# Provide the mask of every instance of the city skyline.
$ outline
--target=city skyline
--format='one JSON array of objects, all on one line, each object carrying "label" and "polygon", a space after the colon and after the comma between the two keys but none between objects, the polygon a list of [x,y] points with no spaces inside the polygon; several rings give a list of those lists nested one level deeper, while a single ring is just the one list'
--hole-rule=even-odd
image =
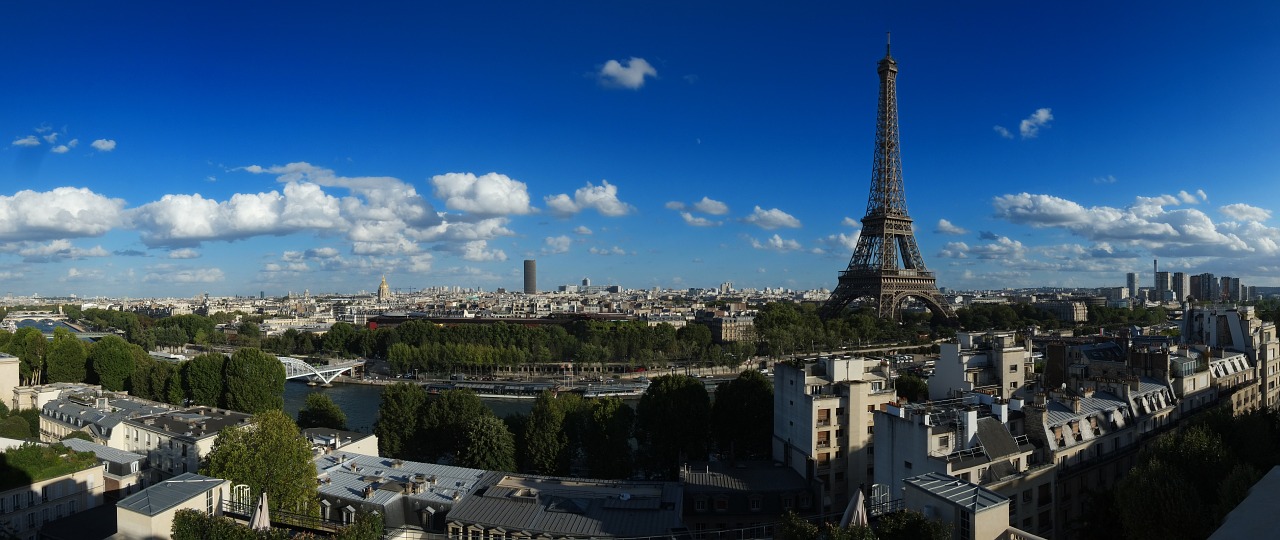
[{"label": "city skyline", "polygon": [[362,6],[310,3],[305,12],[259,4],[12,6],[3,22],[4,59],[15,82],[0,90],[0,277],[12,295],[177,296],[372,290],[382,275],[396,288],[452,286],[521,290],[523,259],[537,259],[539,290],[591,280],[630,287],[833,288],[848,263],[867,202],[874,142],[878,62],[893,31],[906,202],[923,257],[944,289],[1123,286],[1129,271],[1149,285],[1152,258],[1165,270],[1235,276],[1254,286],[1280,286],[1280,233],[1272,215],[1278,207],[1280,76],[1268,68],[1280,52],[1280,6],[1257,1],[1216,9],[1163,4],[1038,6],[1010,2],[870,7],[834,3],[705,5],[571,2],[561,11],[517,4]]}]

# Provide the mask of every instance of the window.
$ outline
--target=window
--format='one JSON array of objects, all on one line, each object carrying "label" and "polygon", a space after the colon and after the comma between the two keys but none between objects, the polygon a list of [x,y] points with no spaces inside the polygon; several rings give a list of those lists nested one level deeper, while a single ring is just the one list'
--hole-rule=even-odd
[{"label": "window", "polygon": [[762,509],[762,498],[758,496],[752,496],[749,501],[749,507],[750,511],[755,512],[760,512]]},{"label": "window", "polygon": [[1012,373],[1016,373],[1018,369],[1016,368],[1018,368],[1017,364],[1010,364],[1009,369],[1010,367],[1009,372]]},{"label": "window", "polygon": [[724,512],[728,510],[728,501],[726,497],[717,497],[714,502],[716,512]]},{"label": "window", "polygon": [[939,448],[950,448],[950,436],[948,435],[939,436],[938,443]]},{"label": "window", "polygon": [[912,463],[909,461],[904,461],[904,468],[908,470],[911,470],[912,468]]},{"label": "window", "polygon": [[213,490],[211,489],[206,492],[206,510],[208,515],[214,515],[214,505]]},{"label": "window", "polygon": [[700,498],[695,500],[695,510],[699,512],[705,512],[707,509],[707,502],[705,498]]}]

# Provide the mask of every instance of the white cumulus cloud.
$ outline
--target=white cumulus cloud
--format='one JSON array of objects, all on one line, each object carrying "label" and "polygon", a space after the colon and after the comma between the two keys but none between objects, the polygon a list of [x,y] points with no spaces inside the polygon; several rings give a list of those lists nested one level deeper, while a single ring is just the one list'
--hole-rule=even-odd
[{"label": "white cumulus cloud", "polygon": [[590,235],[594,232],[589,228],[585,226],[580,225],[576,227],[572,230],[575,234],[584,235]]},{"label": "white cumulus cloud", "polygon": [[492,172],[481,176],[470,173],[450,173],[434,176],[431,180],[436,198],[444,199],[446,208],[466,212],[489,215],[522,215],[532,212],[526,184],[500,174]]},{"label": "white cumulus cloud", "polygon": [[1031,116],[1021,121],[1019,128],[1020,136],[1025,139],[1036,137],[1041,127],[1046,127],[1050,121],[1054,119],[1050,108],[1039,108]]},{"label": "white cumulus cloud", "polygon": [[689,212],[680,212],[680,214],[685,223],[692,226],[703,227],[708,227],[721,225],[721,222],[717,221],[713,221],[703,217],[695,216]]},{"label": "white cumulus cloud", "polygon": [[168,254],[168,259],[192,259],[199,258],[201,255],[199,251],[189,248],[183,248],[170,251]]},{"label": "white cumulus cloud", "polygon": [[617,197],[618,187],[602,179],[601,186],[596,186],[589,182],[585,187],[577,189],[572,197],[566,194],[561,194],[545,197],[544,200],[551,212],[561,216],[571,215],[586,209],[594,209],[602,215],[609,217],[617,217],[626,215],[632,212],[634,208]]},{"label": "white cumulus cloud", "polygon": [[15,139],[11,144],[14,146],[23,147],[31,147],[38,146],[41,144],[39,140],[36,136],[32,135],[28,135],[28,136]]},{"label": "white cumulus cloud", "polygon": [[544,240],[544,247],[543,252],[549,254],[556,254],[568,252],[571,244],[571,238],[564,235],[552,237],[546,237]]},{"label": "white cumulus cloud", "polygon": [[801,227],[801,222],[793,216],[781,210],[776,208],[765,210],[759,206],[755,206],[752,214],[743,219],[743,221],[760,227],[767,230],[771,230],[779,228],[797,228]]},{"label": "white cumulus cloud", "polygon": [[938,223],[934,231],[941,234],[957,235],[966,234],[968,231],[951,223],[949,220],[943,219],[939,219]]},{"label": "white cumulus cloud", "polygon": [[619,256],[626,255],[626,251],[617,246],[614,246],[610,248],[601,248],[593,247],[589,248],[588,252],[595,255],[607,256],[611,256],[615,255]]},{"label": "white cumulus cloud", "polygon": [[91,147],[101,152],[108,152],[113,151],[116,147],[116,141],[107,139],[98,139],[89,144]]},{"label": "white cumulus cloud", "polygon": [[1271,212],[1265,209],[1241,203],[1237,203],[1224,206],[1219,209],[1223,214],[1237,221],[1245,221],[1260,222],[1268,220],[1271,216]]},{"label": "white cumulus cloud", "polygon": [[640,88],[644,85],[645,77],[657,77],[657,70],[642,58],[632,57],[627,60],[625,65],[617,60],[608,60],[600,69],[598,75],[601,82],[605,86],[625,88],[635,90]]},{"label": "white cumulus cloud", "polygon": [[0,196],[0,240],[42,240],[75,237],[99,236],[123,223],[124,201],[120,199],[113,199],[93,192],[86,188],[59,187],[47,192],[20,191],[11,196]]},{"label": "white cumulus cloud", "polygon": [[694,203],[693,208],[698,211],[706,214],[718,216],[726,214],[730,211],[728,207],[724,202],[713,200],[705,196],[699,201]]},{"label": "white cumulus cloud", "polygon": [[793,251],[801,249],[801,245],[795,239],[783,239],[777,234],[776,234],[762,242],[754,238],[749,239],[752,248],[785,252],[788,251]]}]

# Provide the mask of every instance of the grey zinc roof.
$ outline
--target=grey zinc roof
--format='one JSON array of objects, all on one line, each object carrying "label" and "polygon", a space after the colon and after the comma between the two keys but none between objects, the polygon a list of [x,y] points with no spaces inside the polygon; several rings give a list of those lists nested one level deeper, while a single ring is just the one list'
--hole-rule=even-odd
[{"label": "grey zinc roof", "polygon": [[184,473],[168,480],[161,482],[117,502],[116,507],[124,508],[143,515],[154,516],[174,507],[224,483],[225,480],[203,476],[193,473]]},{"label": "grey zinc roof", "polygon": [[956,505],[977,512],[1003,503],[1007,503],[1008,499],[990,490],[945,474],[933,472],[905,479],[904,483],[920,489],[947,500]]},{"label": "grey zinc roof", "polygon": [[789,468],[771,461],[741,462],[737,467],[722,462],[689,464],[681,476],[684,483],[686,493],[707,492],[722,492],[727,490],[759,493],[802,490],[807,487],[804,479]]},{"label": "grey zinc roof", "polygon": [[78,452],[92,452],[101,460],[121,464],[127,464],[145,459],[145,456],[138,454],[117,449],[111,447],[74,438],[69,438],[60,442],[69,448]]},{"label": "grey zinc roof", "polygon": [[1090,397],[1080,397],[1081,405],[1079,413],[1075,412],[1071,407],[1050,399],[1045,406],[1045,420],[1046,426],[1061,425],[1075,419],[1087,417],[1099,412],[1116,410],[1122,408],[1128,409],[1128,403],[1106,391],[1097,391]]},{"label": "grey zinc roof", "polygon": [[[399,460],[339,451],[320,455],[314,459],[318,477],[321,481],[318,487],[321,495],[351,500],[360,500],[379,505],[386,505],[404,496],[427,503],[434,507],[447,507],[473,490],[486,471],[478,469]],[[425,481],[425,490],[420,493],[402,494],[402,488],[413,485],[416,476]],[[363,493],[367,487],[373,487],[372,493],[366,498]]]},{"label": "grey zinc roof", "polygon": [[449,520],[466,526],[475,525],[487,528],[501,528],[509,532],[526,531],[532,536],[544,534],[556,537],[598,538],[619,537],[662,536],[681,526],[681,487],[675,482],[636,482],[545,477],[499,472],[489,472],[476,491],[455,504],[449,515]]}]

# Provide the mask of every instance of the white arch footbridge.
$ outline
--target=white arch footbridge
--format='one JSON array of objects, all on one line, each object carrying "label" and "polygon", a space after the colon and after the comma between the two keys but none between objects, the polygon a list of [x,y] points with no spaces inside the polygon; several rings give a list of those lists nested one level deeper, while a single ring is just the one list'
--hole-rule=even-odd
[{"label": "white arch footbridge", "polygon": [[304,378],[309,380],[327,385],[339,376],[365,364],[364,360],[349,361],[321,366],[316,366],[299,359],[280,356],[279,359],[285,367],[286,379]]}]

